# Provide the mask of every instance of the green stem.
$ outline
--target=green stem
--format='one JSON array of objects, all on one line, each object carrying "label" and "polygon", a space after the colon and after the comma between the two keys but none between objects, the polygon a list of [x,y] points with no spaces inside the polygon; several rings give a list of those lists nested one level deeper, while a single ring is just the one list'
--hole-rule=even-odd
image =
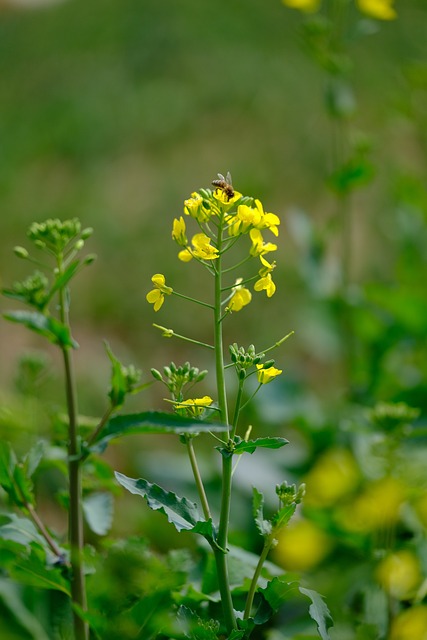
[{"label": "green stem", "polygon": [[203,512],[206,520],[211,519],[211,515],[209,505],[197,462],[197,461],[193,444],[193,440],[191,437],[187,437],[186,441],[187,449],[196,485],[202,506]]},{"label": "green stem", "polygon": [[237,628],[237,624],[235,616],[229,583],[227,557],[228,535],[228,531],[230,515],[231,493],[232,469],[232,455],[223,455],[223,468],[221,506],[220,519],[217,540],[218,548],[214,548],[214,552],[216,564],[219,587],[225,622],[228,633]]},{"label": "green stem", "polygon": [[236,434],[239,416],[241,407],[241,403],[243,395],[244,380],[239,380],[239,384],[235,407],[234,412],[233,421],[232,425],[233,427],[231,435],[231,438],[233,441]]},{"label": "green stem", "polygon": [[[216,564],[219,587],[225,623],[228,633],[237,628],[229,582],[227,558],[228,532],[230,513],[232,472],[232,455],[222,455],[222,489],[220,519],[217,539],[218,547],[213,547]],[[229,434],[228,421],[228,415],[224,368],[223,342],[221,316],[222,268],[222,235],[223,219],[222,217],[218,230],[217,242],[218,256],[215,267],[214,341],[215,347],[216,378],[219,410],[222,421],[227,425],[227,430]]]},{"label": "green stem", "polygon": [[263,566],[266,559],[270,550],[274,538],[268,537],[265,542],[263,549],[258,561],[251,583],[249,591],[247,597],[245,609],[243,618],[248,619],[251,613],[253,601],[257,586],[259,577]]},{"label": "green stem", "polygon": [[[78,605],[85,613],[87,609],[86,590],[83,561],[83,524],[82,501],[80,445],[78,434],[78,421],[77,397],[72,357],[69,347],[61,347],[64,362],[66,394],[69,424],[68,460],[69,482],[69,529],[70,559],[72,571],[71,588],[72,601]],[[89,640],[89,627],[75,611],[73,611],[73,618],[74,640]],[[62,288],[59,292],[59,302],[61,322],[69,328],[68,309],[68,303],[66,299],[66,291]],[[58,259],[58,266],[60,273],[62,269],[62,262]]]},{"label": "green stem", "polygon": [[177,292],[174,289],[171,294],[181,298],[195,303],[212,309],[214,307],[210,304],[204,302]]},{"label": "green stem", "polygon": [[[102,430],[105,425],[108,421],[115,408],[113,405],[110,405],[102,417],[98,425],[94,431],[88,439],[86,444],[89,448],[93,444]],[[84,459],[89,455],[89,451],[84,455]]]}]

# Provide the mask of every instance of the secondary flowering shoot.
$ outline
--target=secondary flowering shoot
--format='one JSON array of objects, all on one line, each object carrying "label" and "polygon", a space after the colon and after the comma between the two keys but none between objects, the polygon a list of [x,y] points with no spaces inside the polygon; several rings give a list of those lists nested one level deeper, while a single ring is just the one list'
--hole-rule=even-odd
[{"label": "secondary flowering shoot", "polygon": [[154,305],[154,311],[158,311],[162,307],[164,300],[164,296],[172,294],[173,290],[171,287],[166,286],[165,281],[165,276],[162,274],[155,274],[151,279],[155,287],[155,288],[146,295],[146,299],[149,303]]}]

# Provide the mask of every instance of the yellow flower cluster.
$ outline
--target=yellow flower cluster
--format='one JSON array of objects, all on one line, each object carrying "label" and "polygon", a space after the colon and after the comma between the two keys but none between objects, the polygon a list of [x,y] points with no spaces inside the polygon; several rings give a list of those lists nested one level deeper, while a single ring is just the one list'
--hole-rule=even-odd
[{"label": "yellow flower cluster", "polygon": [[[356,0],[356,4],[361,12],[373,18],[380,20],[391,20],[396,18],[397,14],[394,8],[393,9],[394,0]],[[281,0],[287,6],[308,13],[318,11],[322,0]]]},{"label": "yellow flower cluster", "polygon": [[[248,258],[259,258],[260,262],[257,276],[253,276],[247,281],[254,281],[254,290],[258,292],[264,291],[269,298],[276,292],[276,286],[272,279],[272,273],[276,263],[267,261],[264,255],[278,250],[275,243],[264,240],[263,231],[270,231],[276,238],[279,233],[280,218],[275,214],[264,210],[261,200],[245,197],[224,180],[214,181],[214,185],[221,183],[225,185],[214,190],[203,189],[199,192],[193,192],[189,198],[184,201],[184,216],[173,219],[172,238],[181,249],[178,254],[178,258],[185,263],[194,259],[204,264],[212,271],[216,269],[214,261],[227,252],[241,235],[248,235],[251,242]],[[242,278],[238,278],[233,286],[224,287],[223,291],[231,289],[231,294],[221,301],[227,313],[239,311],[251,302],[252,294],[244,284]],[[147,295],[147,300],[154,305],[154,310],[158,311],[163,304],[165,294],[173,293],[171,288],[165,286],[163,275],[157,274],[152,279],[155,286]],[[200,231],[188,239],[185,215],[197,221]]]}]

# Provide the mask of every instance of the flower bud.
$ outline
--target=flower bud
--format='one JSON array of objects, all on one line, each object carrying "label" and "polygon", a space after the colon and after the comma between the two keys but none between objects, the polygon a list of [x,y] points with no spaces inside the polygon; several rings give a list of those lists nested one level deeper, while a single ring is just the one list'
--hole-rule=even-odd
[{"label": "flower bud", "polygon": [[86,256],[83,262],[84,265],[89,265],[93,263],[97,258],[97,255],[95,254],[90,254]]},{"label": "flower bud", "polygon": [[159,381],[163,381],[163,378],[161,374],[157,369],[153,368],[151,369],[151,373],[155,379]]},{"label": "flower bud", "polygon": [[94,230],[92,227],[88,227],[83,230],[81,234],[81,238],[84,240],[88,239],[92,234],[93,234]]},{"label": "flower bud", "polygon": [[23,259],[27,259],[29,257],[29,253],[28,252],[25,248],[20,246],[16,246],[13,250],[16,256]]}]

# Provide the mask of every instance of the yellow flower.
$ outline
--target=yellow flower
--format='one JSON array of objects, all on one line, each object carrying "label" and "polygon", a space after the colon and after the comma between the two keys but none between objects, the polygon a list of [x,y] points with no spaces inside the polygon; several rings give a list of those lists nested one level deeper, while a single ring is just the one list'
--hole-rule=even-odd
[{"label": "yellow flower", "polygon": [[328,507],[333,505],[344,497],[353,492],[356,488],[359,482],[360,474],[356,461],[350,452],[344,449],[333,448],[329,450],[321,456],[306,477],[307,491],[305,502],[307,505]]},{"label": "yellow flower", "polygon": [[252,246],[249,253],[253,256],[260,256],[265,253],[277,250],[277,245],[269,242],[265,243],[260,230],[255,228],[251,230],[249,235],[252,241]]},{"label": "yellow flower", "polygon": [[271,275],[269,272],[266,276],[261,278],[255,283],[254,288],[255,291],[260,291],[265,290],[268,297],[272,297],[276,290],[276,286],[272,279]]},{"label": "yellow flower", "polygon": [[212,404],[213,400],[212,398],[208,396],[201,397],[203,398],[188,399],[179,403],[175,405],[177,409],[186,409],[188,414],[195,417],[199,416],[203,413],[204,409]]},{"label": "yellow flower", "polygon": [[405,610],[397,615],[395,619],[392,622],[391,627],[390,640],[427,640],[427,606],[423,605],[419,605]]},{"label": "yellow flower", "polygon": [[210,211],[204,207],[203,203],[203,199],[201,195],[196,192],[192,192],[191,198],[184,200],[184,213],[194,218],[199,222],[205,222],[209,220],[210,216]]},{"label": "yellow flower", "polygon": [[282,0],[283,4],[289,7],[300,10],[306,12],[315,12],[319,8],[320,4],[320,0]]},{"label": "yellow flower", "polygon": [[391,20],[396,18],[397,14],[393,6],[394,0],[357,0],[357,3],[360,10],[371,17],[381,20]]},{"label": "yellow flower", "polygon": [[242,197],[242,195],[240,192],[234,191],[234,195],[233,197],[229,199],[227,193],[222,189],[219,188],[214,190],[213,196],[215,199],[223,204],[230,205],[234,203]]},{"label": "yellow flower", "polygon": [[386,477],[379,480],[375,481],[369,486],[349,505],[340,513],[340,519],[342,523],[347,529],[352,531],[367,532],[373,531],[393,525],[398,520],[401,506],[405,499],[405,492],[404,488],[399,481],[391,477]]},{"label": "yellow flower", "polygon": [[376,575],[378,581],[382,587],[391,597],[401,600],[406,600],[413,596],[415,591],[420,584],[422,579],[419,562],[415,555],[411,552],[407,550],[400,550],[386,557],[382,560],[377,568]]},{"label": "yellow flower", "polygon": [[269,229],[277,238],[278,234],[278,225],[280,225],[280,221],[279,217],[275,214],[271,213],[266,213],[264,212],[262,203],[256,198],[255,203],[256,207],[260,215],[260,221],[253,225],[258,229]]},{"label": "yellow flower", "polygon": [[258,371],[257,374],[258,382],[261,384],[266,384],[272,381],[276,377],[283,372],[273,366],[266,368],[265,369],[263,364],[257,364],[256,366]]},{"label": "yellow flower", "polygon": [[229,216],[228,220],[231,221],[229,228],[229,236],[235,236],[246,233],[252,227],[260,223],[261,219],[261,214],[257,208],[250,207],[250,206],[244,204],[238,206],[236,216]]},{"label": "yellow flower", "polygon": [[168,295],[172,294],[173,290],[171,287],[166,286],[165,282],[165,278],[163,274],[155,274],[151,279],[156,288],[152,289],[146,296],[146,300],[150,303],[154,305],[154,311],[158,311],[163,304],[164,300],[164,294]]},{"label": "yellow flower", "polygon": [[192,241],[193,249],[190,249],[192,255],[197,258],[204,260],[212,260],[218,258],[218,250],[210,244],[211,240],[205,233],[200,233],[193,236]]},{"label": "yellow flower", "polygon": [[241,279],[240,277],[236,282],[236,286],[232,288],[233,294],[228,305],[227,309],[232,312],[233,311],[239,311],[245,306],[251,302],[252,296],[251,292],[245,287],[240,285]]},{"label": "yellow flower", "polygon": [[307,571],[319,564],[329,552],[332,546],[330,538],[312,522],[304,520],[300,520],[291,523],[278,534],[278,544],[275,550],[275,560],[286,569],[290,571]]},{"label": "yellow flower", "polygon": [[174,219],[173,226],[172,234],[172,238],[176,241],[178,245],[186,247],[188,242],[186,235],[186,227],[185,222],[182,216],[178,219]]}]

